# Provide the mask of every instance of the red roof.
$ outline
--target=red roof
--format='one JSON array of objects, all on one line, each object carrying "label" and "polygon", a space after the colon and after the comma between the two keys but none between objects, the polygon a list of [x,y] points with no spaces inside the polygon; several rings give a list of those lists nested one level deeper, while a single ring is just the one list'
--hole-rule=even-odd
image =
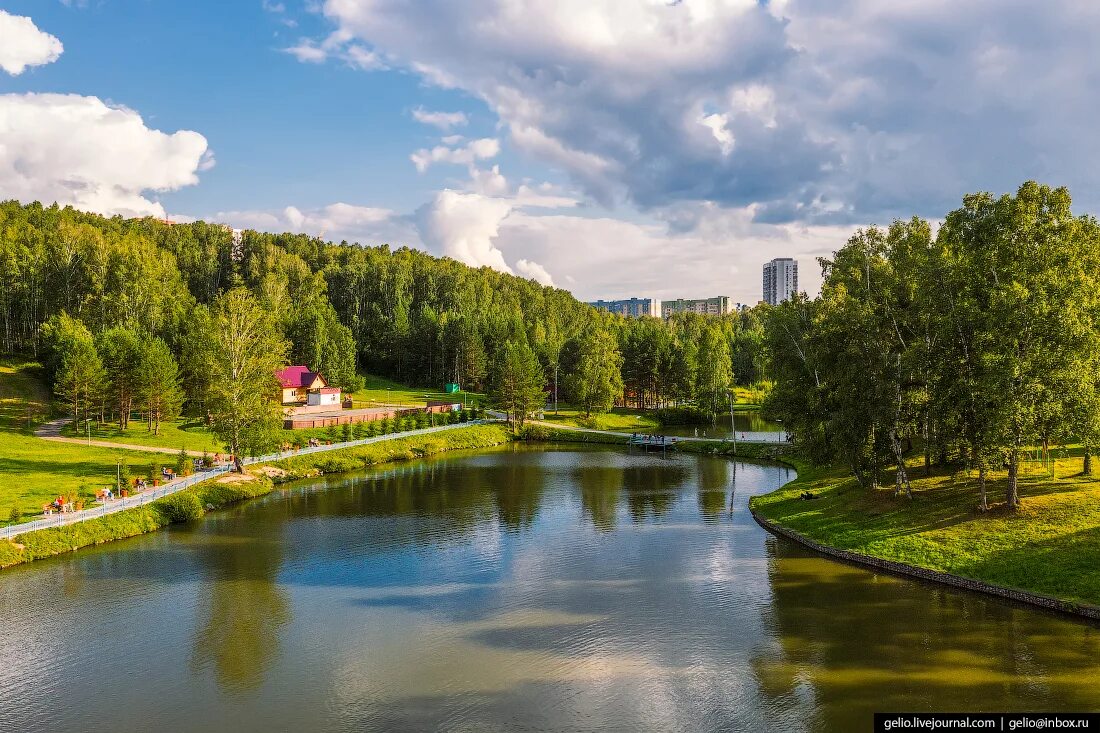
[{"label": "red roof", "polygon": [[289,388],[310,387],[317,378],[321,377],[322,382],[327,383],[319,373],[311,371],[307,366],[289,366],[277,371],[276,376],[280,383],[282,388]]},{"label": "red roof", "polygon": [[318,390],[322,394],[338,394],[342,391],[338,388],[330,387],[325,387]]}]

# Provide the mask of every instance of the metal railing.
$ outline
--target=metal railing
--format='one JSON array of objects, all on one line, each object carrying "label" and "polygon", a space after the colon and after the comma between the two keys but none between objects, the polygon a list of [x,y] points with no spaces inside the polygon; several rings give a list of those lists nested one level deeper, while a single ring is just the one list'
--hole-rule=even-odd
[{"label": "metal railing", "polygon": [[[207,469],[187,477],[175,479],[155,488],[132,496],[115,499],[95,507],[79,511],[61,513],[0,529],[0,539],[11,538],[28,532],[70,525],[143,505],[229,472],[231,464]],[[472,420],[467,422],[418,429],[345,442],[314,446],[242,459],[242,464],[251,465],[304,455],[354,447],[400,438],[449,430],[488,422],[492,420]]]}]

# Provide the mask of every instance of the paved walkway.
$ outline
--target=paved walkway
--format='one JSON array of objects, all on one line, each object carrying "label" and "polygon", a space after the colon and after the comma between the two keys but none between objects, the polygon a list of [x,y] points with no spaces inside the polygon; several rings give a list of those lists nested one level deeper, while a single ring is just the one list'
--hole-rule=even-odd
[{"label": "paved walkway", "polygon": [[[778,438],[773,440],[760,437],[767,435],[783,436],[783,433],[747,433],[748,437],[734,440],[727,438],[714,438],[687,436],[667,436],[679,442],[691,441],[696,442],[723,443],[743,442],[748,443],[758,443],[780,445],[787,445],[786,441]],[[528,420],[527,423],[553,428],[578,432],[608,435],[630,438],[634,434],[642,435],[651,434],[638,431],[628,432],[594,429],[573,426],[542,420]]]},{"label": "paved walkway", "polygon": [[[46,440],[89,446],[178,455],[180,450],[166,447],[132,444],[98,440],[90,440],[82,438],[65,437],[60,434],[63,427],[71,421],[67,418],[62,418],[45,423],[35,430],[35,436]],[[187,454],[193,457],[202,457],[203,451],[188,450]]]},{"label": "paved walkway", "polygon": [[[194,475],[173,480],[151,490],[129,497],[117,499],[102,505],[81,511],[53,515],[33,521],[19,524],[0,529],[0,539],[11,538],[24,533],[49,528],[63,526],[114,513],[146,504],[199,483],[229,472],[231,468],[227,465],[203,471]],[[347,442],[305,448],[244,459],[243,463],[247,465],[257,464],[296,456],[342,449],[406,437],[450,430],[488,422],[480,420],[463,423],[419,429]],[[53,438],[81,443],[87,443],[76,439]]]}]

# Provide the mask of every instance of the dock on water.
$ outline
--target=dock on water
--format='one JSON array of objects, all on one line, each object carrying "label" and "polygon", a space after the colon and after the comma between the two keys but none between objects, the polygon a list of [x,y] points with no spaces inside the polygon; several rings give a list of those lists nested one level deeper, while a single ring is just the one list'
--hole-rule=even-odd
[{"label": "dock on water", "polygon": [[677,441],[675,437],[659,435],[641,434],[632,434],[626,443],[631,448],[637,447],[645,452],[658,451],[665,453],[671,450],[675,450],[677,445]]}]

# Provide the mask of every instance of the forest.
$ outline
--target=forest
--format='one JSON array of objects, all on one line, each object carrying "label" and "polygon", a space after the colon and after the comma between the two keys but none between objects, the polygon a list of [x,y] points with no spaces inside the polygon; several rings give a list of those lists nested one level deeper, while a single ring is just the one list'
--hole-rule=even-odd
[{"label": "forest", "polygon": [[[687,405],[701,417],[729,409],[728,388],[736,381],[750,385],[765,378],[764,307],[715,319],[686,314],[665,322],[654,319],[630,320],[596,311],[564,291],[487,268],[474,268],[411,248],[326,242],[306,235],[239,231],[209,222],[171,223],[152,218],[107,218],[67,208],[7,201],[0,210],[0,353],[30,355],[44,363],[55,392],[76,419],[127,422],[135,411],[155,429],[159,422],[180,415],[220,415],[228,400],[244,398],[226,382],[247,366],[261,383],[281,363],[303,363],[321,371],[335,385],[354,392],[366,372],[414,385],[435,386],[454,381],[473,391],[488,390],[501,406],[525,413],[541,407],[552,392],[590,414],[623,403],[645,408]],[[245,423],[274,422],[273,411],[253,403]],[[262,432],[244,441],[257,447],[266,440]]]},{"label": "forest", "polygon": [[1025,452],[1037,445],[1045,466],[1052,444],[1080,443],[1083,450],[1082,475],[1092,475],[1092,455],[1100,439],[1100,227],[1093,217],[1073,214],[1068,190],[1025,182],[1014,195],[971,194],[934,229],[931,222],[917,218],[859,230],[832,257],[820,260],[825,278],[819,298],[797,298],[769,311],[765,328],[769,367],[775,383],[765,408],[789,424],[802,450],[819,463],[844,462],[863,486],[875,487],[881,474],[893,467],[895,494],[912,494],[904,455],[915,447],[923,454],[925,476],[935,466],[959,465],[978,472],[981,510],[989,507],[985,484],[991,471],[1007,471],[1004,505],[1014,509],[1019,503],[1018,477]]}]

